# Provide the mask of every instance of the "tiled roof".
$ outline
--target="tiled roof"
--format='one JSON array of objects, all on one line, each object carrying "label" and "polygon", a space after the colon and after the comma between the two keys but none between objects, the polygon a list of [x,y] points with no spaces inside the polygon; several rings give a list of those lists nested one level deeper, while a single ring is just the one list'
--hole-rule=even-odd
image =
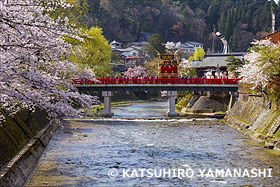
[{"label": "tiled roof", "polygon": [[[193,46],[182,44],[180,44],[180,48],[184,49],[188,48],[189,50],[190,48],[193,49]],[[177,47],[179,46],[175,45],[175,49],[177,49]]]},{"label": "tiled roof", "polygon": [[280,42],[280,31],[277,31],[273,33],[266,36],[262,38],[259,39],[262,40],[270,39],[272,43],[276,44]]},{"label": "tiled roof", "polygon": [[131,45],[144,45],[149,43],[145,41],[140,42],[139,41],[135,42],[132,42]]},{"label": "tiled roof", "polygon": [[116,49],[116,51],[125,52],[129,52],[135,49],[131,47],[123,49]]},{"label": "tiled roof", "polygon": [[154,34],[156,33],[142,32],[140,34],[147,42],[149,38],[150,37]]},{"label": "tiled roof", "polygon": [[193,61],[191,65],[194,68],[200,68],[217,67],[226,67],[227,63],[226,59],[230,56],[234,56],[241,59],[243,55],[243,53],[238,53],[233,54],[225,54],[227,55],[221,54],[209,55],[205,57],[202,61]]},{"label": "tiled roof", "polygon": [[186,42],[185,43],[185,44],[198,45],[205,45],[203,43],[199,42],[188,41]]},{"label": "tiled roof", "polygon": [[113,41],[109,44],[123,44],[119,42],[118,42],[114,40],[115,41]]},{"label": "tiled roof", "polygon": [[144,57],[136,56],[129,56],[125,57],[125,59],[142,59]]}]

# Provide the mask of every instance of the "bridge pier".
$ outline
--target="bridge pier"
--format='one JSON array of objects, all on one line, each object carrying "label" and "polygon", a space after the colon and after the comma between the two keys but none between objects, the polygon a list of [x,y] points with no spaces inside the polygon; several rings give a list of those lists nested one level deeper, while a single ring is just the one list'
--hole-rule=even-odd
[{"label": "bridge pier", "polygon": [[104,111],[102,116],[106,117],[110,117],[114,114],[111,111],[111,98],[113,95],[112,91],[102,91],[102,95],[104,98]]},{"label": "bridge pier", "polygon": [[230,91],[232,92],[229,92],[230,96],[230,100],[228,106],[228,110],[227,111],[229,112],[235,103],[236,101],[236,94],[238,93],[234,92]]},{"label": "bridge pier", "polygon": [[170,117],[177,117],[178,115],[175,111],[175,106],[176,102],[174,101],[176,101],[177,91],[168,91],[167,93],[169,105],[169,111],[167,112],[167,116]]}]

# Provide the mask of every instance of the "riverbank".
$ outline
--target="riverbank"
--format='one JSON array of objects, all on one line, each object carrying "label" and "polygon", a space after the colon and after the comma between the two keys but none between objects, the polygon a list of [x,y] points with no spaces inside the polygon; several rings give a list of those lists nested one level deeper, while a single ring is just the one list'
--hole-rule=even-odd
[{"label": "riverbank", "polygon": [[229,95],[229,94],[222,93],[214,94],[213,93],[195,94],[186,93],[181,96],[178,101],[176,105],[176,111],[179,115],[180,117],[193,118],[215,118],[222,119],[225,117],[228,106],[230,96]]},{"label": "riverbank", "polygon": [[224,110],[227,108],[226,104],[229,100],[228,96],[224,94],[220,97],[219,94],[212,96],[206,96],[185,94],[179,101],[176,107],[177,111],[181,116],[197,118],[210,117],[223,119],[224,117],[223,121],[235,129],[248,136],[258,141],[263,147],[273,149],[280,150],[280,115],[278,111],[267,109],[262,106],[263,98],[259,96],[251,95],[247,94],[246,97],[240,97],[233,107],[227,111]]},{"label": "riverbank", "polygon": [[262,145],[266,148],[275,149],[280,151],[280,115],[278,111],[267,109],[261,106],[263,102],[261,97],[249,96],[248,101],[239,100],[235,104],[231,110],[227,114],[224,119],[224,123],[225,122],[235,129],[252,138],[258,141]]},{"label": "riverbank", "polygon": [[[104,108],[105,107],[101,104],[102,105],[95,105],[93,110],[89,111],[83,111],[83,112],[87,117],[102,116]],[[139,100],[137,101],[126,101],[112,102],[111,105],[112,108],[123,106],[131,106],[133,104],[142,103],[149,102],[146,100]],[[80,109],[83,110],[85,109]]]},{"label": "riverbank", "polygon": [[20,112],[13,117],[6,115],[6,121],[2,122],[0,130],[0,154],[1,158],[0,181],[0,187],[15,186],[22,186],[25,182],[34,168],[48,144],[57,128],[58,128],[58,123],[55,119],[49,121],[45,112],[37,110],[33,113],[27,110]]}]

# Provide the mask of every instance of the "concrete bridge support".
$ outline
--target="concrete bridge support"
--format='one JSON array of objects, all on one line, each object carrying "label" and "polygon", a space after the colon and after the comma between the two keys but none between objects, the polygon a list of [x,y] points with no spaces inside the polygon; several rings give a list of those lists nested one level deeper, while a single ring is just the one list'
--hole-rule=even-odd
[{"label": "concrete bridge support", "polygon": [[235,103],[236,102],[236,98],[237,92],[229,92],[230,96],[230,100],[228,106],[228,112],[229,112]]},{"label": "concrete bridge support", "polygon": [[111,112],[111,98],[113,95],[112,91],[102,91],[102,95],[104,98],[104,109],[103,116],[106,117],[110,117],[114,114]]},{"label": "concrete bridge support", "polygon": [[177,95],[177,91],[168,91],[167,96],[170,98],[168,99],[169,105],[169,111],[167,112],[167,116],[170,117],[175,117],[179,115],[175,112],[175,104],[176,104],[175,100]]}]

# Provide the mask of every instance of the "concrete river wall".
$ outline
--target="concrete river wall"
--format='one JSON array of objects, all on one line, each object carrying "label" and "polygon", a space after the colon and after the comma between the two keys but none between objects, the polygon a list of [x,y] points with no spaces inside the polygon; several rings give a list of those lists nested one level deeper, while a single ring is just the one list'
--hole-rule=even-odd
[{"label": "concrete river wall", "polygon": [[241,100],[237,101],[233,107],[228,113],[224,119],[224,121],[234,128],[249,136],[258,141],[266,147],[275,149],[280,150],[280,116],[278,111],[272,110],[267,109],[262,107],[263,102],[261,97],[249,96],[248,100],[246,101]]},{"label": "concrete river wall", "polygon": [[[33,113],[27,110],[19,112],[16,116],[12,117],[5,115],[6,119],[0,123],[0,185],[1,186],[5,187],[12,186],[22,186],[32,171],[33,169],[58,126],[54,119],[49,121],[45,112],[37,110]],[[2,110],[1,113],[5,113]]]}]

